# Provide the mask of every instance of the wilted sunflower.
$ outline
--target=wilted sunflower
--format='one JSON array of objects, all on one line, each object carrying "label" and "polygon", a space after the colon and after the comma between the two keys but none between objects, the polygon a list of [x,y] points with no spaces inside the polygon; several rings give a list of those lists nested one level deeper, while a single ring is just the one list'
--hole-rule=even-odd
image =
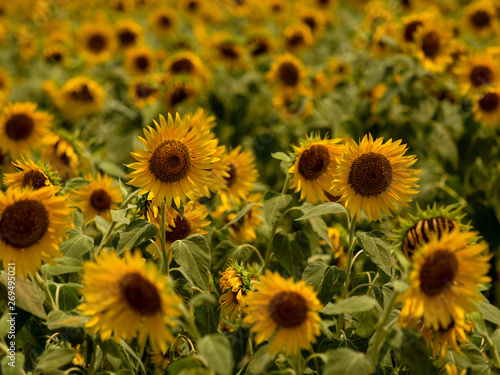
[{"label": "wilted sunflower", "polygon": [[284,30],[284,46],[287,51],[295,54],[303,51],[310,47],[313,44],[314,40],[311,30],[308,25],[301,23],[289,26]]},{"label": "wilted sunflower", "polygon": [[151,344],[164,352],[168,351],[168,343],[174,340],[169,328],[176,325],[174,319],[182,315],[177,306],[181,302],[181,298],[173,294],[166,278],[158,272],[154,264],[145,262],[137,251],[134,255],[126,252],[123,260],[115,252],[108,253],[102,252],[95,262],[88,261],[83,265],[82,290],[84,302],[77,307],[86,315],[91,317],[86,326],[92,334],[100,331],[101,340],[106,341],[113,333],[116,343],[122,339],[129,342],[138,335],[138,341],[141,345],[148,337]]},{"label": "wilted sunflower", "polygon": [[173,77],[181,75],[185,75],[198,80],[203,84],[206,84],[208,81],[210,73],[201,59],[195,54],[191,52],[187,51],[182,51],[173,56],[166,62],[165,67],[165,71],[169,77]]},{"label": "wilted sunflower", "polygon": [[336,158],[340,157],[344,150],[344,146],[338,143],[343,140],[340,138],[334,139],[322,138],[318,135],[306,136],[306,139],[301,141],[299,146],[293,146],[294,151],[295,161],[288,171],[292,175],[290,189],[295,189],[296,193],[300,191],[300,199],[313,204],[319,202],[337,201],[340,197],[340,194],[330,193],[332,180],[336,175],[337,163]]},{"label": "wilted sunflower", "polygon": [[85,218],[91,219],[98,215],[109,221],[111,218],[111,214],[110,210],[114,209],[114,210],[118,209],[117,203],[121,202],[123,197],[118,186],[112,186],[113,182],[112,178],[106,175],[101,175],[98,171],[96,178],[90,175],[86,176],[86,179],[91,182],[89,184],[71,192],[71,198],[75,203],[75,205],[81,209]]},{"label": "wilted sunflower", "polygon": [[475,97],[473,111],[475,118],[483,124],[487,126],[496,126],[500,125],[500,87],[490,87],[480,94]]},{"label": "wilted sunflower", "polygon": [[71,209],[66,196],[55,196],[60,188],[50,187],[37,190],[23,189],[13,187],[4,192],[0,191],[0,242],[1,246],[0,259],[5,266],[10,263],[16,263],[16,275],[27,278],[29,272],[33,274],[41,268],[42,262],[55,265],[54,257],[63,257],[59,250],[59,246],[66,235],[66,230],[72,228]]},{"label": "wilted sunflower", "polygon": [[305,84],[305,80],[306,72],[301,62],[290,54],[288,53],[284,55],[276,56],[275,60],[266,76],[274,87],[275,86],[278,91],[285,94],[298,93],[303,93],[307,91]]},{"label": "wilted sunflower", "polygon": [[452,32],[445,26],[436,21],[426,23],[415,32],[416,52],[417,57],[423,67],[432,72],[443,72],[448,65],[452,63],[452,59],[450,53],[450,45],[452,38]]},{"label": "wilted sunflower", "polygon": [[460,85],[461,91],[464,94],[471,92],[472,93],[477,93],[480,89],[490,85],[492,85],[500,83],[500,69],[497,59],[486,53],[485,53],[464,57],[460,63],[456,66],[455,73],[457,74]]},{"label": "wilted sunflower", "polygon": [[77,40],[75,41],[75,45],[79,50],[82,57],[87,60],[89,64],[97,64],[109,60],[114,57],[114,53],[116,48],[116,42],[113,28],[106,22],[85,22],[79,26],[77,34]]},{"label": "wilted sunflower", "polygon": [[7,105],[3,110],[0,119],[0,142],[4,151],[9,152],[12,158],[22,154],[28,155],[32,148],[40,148],[40,139],[48,133],[48,129],[52,124],[52,115],[46,112],[37,110],[37,104],[32,102],[14,102]]},{"label": "wilted sunflower", "polygon": [[243,266],[239,265],[235,262],[232,262],[224,272],[219,272],[221,276],[220,281],[220,287],[223,294],[219,299],[219,303],[221,304],[221,309],[224,315],[227,319],[234,320],[239,314],[243,312],[245,305],[244,299],[246,292],[252,290],[251,277],[253,276]]},{"label": "wilted sunflower", "polygon": [[129,84],[128,93],[130,100],[134,106],[138,108],[142,108],[149,104],[155,103],[158,99],[159,92],[155,85],[148,81],[142,78],[134,78]]},{"label": "wilted sunflower", "polygon": [[42,159],[49,161],[50,165],[58,174],[63,180],[67,180],[68,178],[76,176],[79,172],[78,169],[80,166],[80,161],[77,153],[75,147],[69,139],[69,137],[51,133],[41,140],[44,147],[42,155]]},{"label": "wilted sunflower", "polygon": [[143,130],[146,138],[138,137],[146,150],[135,148],[135,152],[130,154],[138,161],[127,166],[135,170],[126,177],[131,178],[128,184],[141,188],[139,194],[148,194],[148,199],[152,199],[154,205],[160,205],[164,198],[169,206],[173,200],[178,208],[181,202],[186,203],[188,198],[193,200],[202,195],[204,185],[213,182],[210,177],[212,164],[218,159],[213,156],[216,151],[216,140],[207,139],[208,131],[189,131],[190,121],[189,115],[181,120],[180,115],[176,114],[175,121],[169,113],[167,122],[160,114],[160,124],[155,122],[156,129],[149,127]]},{"label": "wilted sunflower", "polygon": [[316,337],[321,333],[319,329],[321,320],[318,312],[322,307],[312,286],[306,286],[304,279],[296,283],[291,279],[285,279],[277,273],[266,270],[265,275],[261,276],[261,283],[254,283],[255,291],[249,291],[244,301],[247,305],[244,322],[251,325],[251,331],[255,333],[255,341],[258,345],[272,336],[277,328],[277,333],[269,348],[269,353],[279,353],[283,348],[288,355],[297,355],[301,348],[307,348],[316,341]]},{"label": "wilted sunflower", "polygon": [[491,255],[482,255],[488,248],[487,244],[483,242],[470,243],[478,236],[475,232],[462,232],[456,229],[443,235],[439,240],[434,236],[413,255],[413,263],[414,267],[410,275],[410,288],[400,296],[399,300],[405,304],[400,314],[402,320],[411,317],[417,320],[422,319],[424,325],[437,332],[442,327],[449,327],[454,320],[464,319],[465,314],[477,309],[475,302],[484,299],[479,291],[480,285],[492,281],[486,275],[490,267],[489,262]]},{"label": "wilted sunflower", "polygon": [[497,13],[493,2],[486,0],[488,1],[474,1],[463,9],[464,18],[464,22],[472,33],[480,37],[489,37],[498,31],[499,22]]},{"label": "wilted sunflower", "polygon": [[126,51],[124,64],[125,68],[130,75],[144,76],[152,72],[156,69],[156,63],[153,49],[151,47],[144,45],[138,46],[131,47]]},{"label": "wilted sunflower", "polygon": [[154,34],[158,37],[163,37],[168,35],[172,33],[177,29],[177,25],[179,16],[178,12],[172,9],[168,8],[160,8],[150,13],[148,20],[149,27]]},{"label": "wilted sunflower", "polygon": [[345,144],[345,151],[341,158],[337,159],[339,167],[334,178],[332,190],[335,194],[342,197],[338,200],[345,203],[345,207],[349,210],[351,216],[360,219],[362,208],[370,222],[374,218],[382,222],[381,211],[392,217],[391,210],[397,210],[396,204],[406,207],[411,199],[408,195],[419,193],[412,188],[419,186],[414,183],[419,180],[414,176],[421,171],[408,168],[416,162],[416,156],[403,156],[407,149],[405,145],[401,145],[401,139],[393,143],[391,138],[383,145],[383,137],[376,140],[370,135],[364,137],[359,145],[352,139]]},{"label": "wilted sunflower", "polygon": [[47,186],[51,186],[58,183],[58,177],[49,171],[48,167],[37,165],[30,159],[28,159],[23,156],[21,159],[11,163],[19,169],[19,172],[9,173],[5,173],[3,177],[3,183],[8,186],[23,188],[27,187],[36,190]]}]

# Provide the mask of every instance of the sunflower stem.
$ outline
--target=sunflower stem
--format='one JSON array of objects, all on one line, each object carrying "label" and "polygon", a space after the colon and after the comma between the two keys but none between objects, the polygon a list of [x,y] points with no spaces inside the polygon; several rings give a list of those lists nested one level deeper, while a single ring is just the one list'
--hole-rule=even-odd
[{"label": "sunflower stem", "polygon": [[166,243],[165,227],[166,213],[166,202],[164,198],[161,205],[161,227],[160,231],[161,231],[160,235],[161,247],[163,258],[163,262],[164,268],[163,270],[165,275],[168,276],[169,272],[169,254],[167,254]]},{"label": "sunflower stem", "polygon": [[105,244],[108,240],[113,230],[117,223],[116,221],[112,221],[110,225],[106,231],[97,250],[95,252],[96,257],[102,250],[104,248]]},{"label": "sunflower stem", "polygon": [[488,346],[493,357],[493,360],[495,367],[500,368],[500,357],[495,344],[491,339],[488,334],[486,334],[483,336]]},{"label": "sunflower stem", "polygon": [[45,302],[51,310],[58,310],[57,306],[54,300],[46,282],[41,277],[38,273],[35,273],[35,280],[46,296]]},{"label": "sunflower stem", "polygon": [[184,304],[180,304],[179,306],[181,311],[188,326],[186,327],[191,337],[192,341],[197,342],[198,342],[201,337],[200,333],[197,326],[196,325],[190,315]]}]

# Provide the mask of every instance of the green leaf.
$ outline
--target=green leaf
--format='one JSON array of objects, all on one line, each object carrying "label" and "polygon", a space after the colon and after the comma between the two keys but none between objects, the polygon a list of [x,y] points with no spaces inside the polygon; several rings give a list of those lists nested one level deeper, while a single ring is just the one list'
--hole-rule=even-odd
[{"label": "green leaf", "polygon": [[252,254],[253,250],[249,246],[245,244],[237,246],[228,240],[224,240],[217,245],[213,251],[212,255],[212,259],[213,263],[212,266],[215,271],[221,270],[226,267],[228,260],[232,259],[245,262],[249,259]]},{"label": "green leaf", "polygon": [[328,227],[325,222],[321,217],[315,217],[309,219],[309,222],[311,226],[315,233],[331,247],[332,245],[331,240],[328,234]]},{"label": "green leaf", "polygon": [[385,273],[391,277],[392,271],[391,267],[392,261],[389,245],[389,242],[378,236],[373,232],[363,233],[365,232],[361,232],[356,235],[361,246],[364,250],[366,254],[370,259],[373,262]]},{"label": "green leaf", "polygon": [[482,336],[488,336],[488,332],[485,323],[483,319],[482,314],[480,311],[474,311],[469,314],[471,320],[474,325],[475,330]]},{"label": "green leaf", "polygon": [[206,359],[211,368],[219,375],[232,375],[233,361],[232,353],[229,341],[226,337],[219,334],[215,335],[205,335],[198,343],[198,350],[202,356]]},{"label": "green leaf", "polygon": [[98,215],[96,215],[94,219],[94,223],[96,227],[100,232],[104,234],[106,232],[110,225],[105,219]]},{"label": "green leaf", "polygon": [[83,327],[88,320],[88,318],[84,316],[79,313],[73,312],[66,312],[59,310],[54,310],[49,313],[47,319],[46,323],[45,323],[50,330],[54,330],[58,329],[62,327]]},{"label": "green leaf", "polygon": [[434,373],[432,362],[429,352],[429,350],[420,332],[419,332],[412,328],[405,328],[401,329],[399,327],[393,331],[393,334],[398,333],[398,340],[389,340],[390,345],[392,346],[396,356],[410,368],[412,374],[419,375],[425,375]]},{"label": "green leaf", "polygon": [[360,353],[346,348],[342,348],[325,352],[325,356],[327,360],[322,373],[330,375],[344,375],[346,374],[367,375],[371,373],[371,365],[364,353]]},{"label": "green leaf", "polygon": [[51,276],[56,276],[64,274],[80,272],[83,266],[83,262],[77,259],[68,257],[61,258],[56,258],[54,259],[58,266],[54,266],[47,264],[42,265],[41,269],[44,274]]},{"label": "green leaf", "polygon": [[85,186],[89,184],[91,182],[81,177],[77,177],[75,178],[69,179],[65,184],[65,191],[77,189]]},{"label": "green leaf", "polygon": [[94,244],[94,239],[81,233],[70,237],[60,245],[60,249],[61,253],[68,257],[80,259],[93,248]]},{"label": "green leaf", "polygon": [[274,237],[272,246],[274,250],[274,254],[279,263],[292,275],[300,275],[300,270],[302,269],[302,265],[309,254],[306,250],[306,247],[299,245],[296,239],[297,233],[302,233],[297,232],[292,235],[284,232],[278,232]]},{"label": "green leaf", "polygon": [[320,261],[314,261],[307,266],[303,273],[302,277],[305,281],[307,285],[312,285],[314,288],[321,303],[325,305],[332,299],[335,294],[339,292],[346,279],[346,275],[344,271],[334,266],[330,266]]},{"label": "green leaf", "polygon": [[484,319],[498,326],[500,326],[500,310],[495,306],[490,304],[490,302],[486,300],[482,300],[484,301],[478,303],[479,309],[480,313],[481,312]]},{"label": "green leaf", "polygon": [[347,212],[343,206],[337,203],[333,202],[327,202],[314,207],[310,209],[307,213],[300,217],[296,219],[297,221],[310,219],[316,217],[327,214],[345,213]]},{"label": "green leaf", "polygon": [[208,245],[205,238],[200,235],[193,235],[184,240],[175,241],[171,246],[173,257],[179,265],[188,271],[195,285],[205,291],[209,291],[210,261],[210,255]]},{"label": "green leaf", "polygon": [[113,176],[119,178],[126,178],[126,174],[121,167],[118,166],[112,162],[108,160],[101,160],[97,162],[97,164],[98,168],[102,171],[111,176]]},{"label": "green leaf", "polygon": [[276,357],[276,354],[269,354],[269,343],[260,347],[254,354],[249,364],[248,371],[251,375],[260,375],[266,373],[266,369],[270,363],[272,363]]},{"label": "green leaf", "polygon": [[[219,307],[216,299],[212,298],[214,301],[205,300],[199,303],[194,309],[194,316],[196,324],[202,335],[206,335],[214,333],[218,333],[217,332],[219,321]],[[197,295],[206,295],[205,293],[201,293]],[[195,297],[192,301],[193,305],[195,302]]]},{"label": "green leaf", "polygon": [[130,224],[130,220],[126,217],[127,211],[126,207],[125,209],[115,210],[110,210],[111,214],[112,220],[113,221],[120,223],[126,224],[126,225]]},{"label": "green leaf", "polygon": [[275,159],[283,161],[292,162],[294,161],[294,158],[290,156],[284,152],[274,152],[276,153],[271,153],[271,156]]},{"label": "green leaf", "polygon": [[258,205],[257,203],[250,202],[239,212],[238,213],[234,218],[223,227],[223,229],[225,229],[239,221],[253,206]]},{"label": "green leaf", "polygon": [[[15,306],[24,310],[39,318],[46,319],[47,316],[43,306],[42,294],[38,287],[32,284],[31,282],[15,277]],[[7,287],[8,287],[8,274],[4,271],[0,271],[0,283]]]},{"label": "green leaf", "polygon": [[353,320],[352,324],[356,334],[361,337],[366,338],[370,337],[375,332],[377,325],[379,321],[379,316],[377,310],[373,309],[371,310],[354,313],[352,315]]},{"label": "green leaf", "polygon": [[329,315],[345,313],[353,313],[371,310],[376,306],[376,301],[368,296],[354,296],[338,302],[334,304],[329,302],[321,311],[321,313]]},{"label": "green leaf", "polygon": [[263,208],[265,219],[270,228],[274,223],[280,216],[284,210],[285,210],[292,200],[292,196],[279,194],[271,191],[267,191],[264,196],[264,203]]},{"label": "green leaf", "polygon": [[143,219],[135,219],[129,224],[125,230],[121,235],[117,247],[117,254],[121,254],[125,249],[130,249],[132,250],[153,237],[159,232],[156,226]]},{"label": "green leaf", "polygon": [[79,305],[80,299],[80,295],[78,291],[82,286],[78,284],[70,283],[72,284],[60,284],[59,299],[59,308],[64,311],[69,311],[75,309]]},{"label": "green leaf", "polygon": [[14,358],[7,355],[2,359],[1,364],[1,370],[2,375],[19,375],[23,374],[23,370],[25,359],[24,354],[16,350]]},{"label": "green leaf", "polygon": [[203,370],[203,367],[199,360],[193,357],[185,357],[170,363],[165,370],[168,371],[168,375],[179,375],[183,373],[188,374],[198,374],[198,370]]},{"label": "green leaf", "polygon": [[50,349],[41,354],[37,361],[34,371],[34,375],[53,371],[60,368],[70,363],[71,363],[77,352],[68,348],[53,348],[55,349]]}]

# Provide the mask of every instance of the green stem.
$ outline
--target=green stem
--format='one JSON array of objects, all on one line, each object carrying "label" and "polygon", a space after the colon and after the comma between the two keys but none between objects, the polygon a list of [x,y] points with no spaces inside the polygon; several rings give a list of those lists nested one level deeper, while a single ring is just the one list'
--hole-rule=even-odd
[{"label": "green stem", "polygon": [[500,357],[495,345],[495,344],[491,339],[488,334],[487,334],[483,336],[492,354],[495,367],[500,368]]},{"label": "green stem", "polygon": [[179,305],[181,311],[188,326],[186,327],[191,337],[192,341],[197,342],[198,342],[201,337],[200,333],[198,329],[198,328],[194,322],[185,306],[182,304]]},{"label": "green stem", "polygon": [[161,247],[163,258],[163,262],[164,266],[163,268],[164,274],[168,276],[169,272],[169,252],[167,255],[166,242],[165,226],[166,214],[166,203],[165,198],[162,202],[161,207],[161,227],[160,231],[161,231],[160,235]]},{"label": "green stem", "polygon": [[52,311],[54,310],[58,310],[57,306],[51,294],[47,284],[41,277],[38,273],[35,273],[35,279],[40,288],[42,289],[46,296],[45,302]]}]

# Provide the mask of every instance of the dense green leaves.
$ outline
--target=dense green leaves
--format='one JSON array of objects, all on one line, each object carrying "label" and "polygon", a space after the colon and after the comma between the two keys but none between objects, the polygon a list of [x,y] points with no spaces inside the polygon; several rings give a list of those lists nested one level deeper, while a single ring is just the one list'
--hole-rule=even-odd
[{"label": "dense green leaves", "polygon": [[206,335],[198,342],[198,349],[200,353],[207,361],[212,369],[219,375],[231,375],[233,364],[232,353],[229,341],[225,336],[218,334]]},{"label": "dense green leaves", "polygon": [[69,239],[65,241],[61,244],[60,249],[61,253],[68,257],[80,259],[93,248],[94,243],[94,239],[75,230],[68,231]]},{"label": "dense green leaves", "polygon": [[[15,306],[24,310],[40,318],[45,319],[46,315],[43,305],[44,296],[40,289],[35,285],[29,281],[28,281],[15,277]],[[7,287],[8,287],[8,277],[6,271],[0,271],[0,283]]]},{"label": "dense green leaves", "polygon": [[135,219],[129,224],[125,230],[121,235],[116,249],[118,254],[121,254],[124,250],[128,249],[132,250],[153,237],[159,232],[156,226],[143,219]]},{"label": "dense green leaves", "polygon": [[263,209],[266,222],[271,227],[279,217],[292,201],[292,196],[279,194],[271,191],[267,191],[264,196],[264,204]]},{"label": "dense green leaves", "polygon": [[374,232],[361,232],[356,235],[361,246],[364,250],[368,257],[385,273],[390,276],[391,272],[392,261],[390,252],[389,243],[380,233]]},{"label": "dense green leaves", "polygon": [[343,206],[337,203],[333,202],[327,202],[329,203],[324,203],[314,207],[310,209],[307,213],[300,217],[295,220],[305,220],[324,215],[328,214],[332,214],[343,213],[347,212]]},{"label": "dense green leaves", "polygon": [[304,262],[309,254],[309,251],[307,243],[307,239],[301,232],[297,232],[290,234],[282,232],[277,232],[273,239],[273,245],[274,253],[279,263],[292,275],[301,275]]},{"label": "dense green leaves", "polygon": [[314,261],[307,266],[303,273],[302,277],[306,282],[306,284],[313,286],[321,303],[325,305],[332,299],[335,294],[339,292],[346,279],[346,276],[344,271],[334,266],[330,266],[320,261]]},{"label": "dense green leaves", "polygon": [[355,313],[370,310],[374,308],[376,304],[375,300],[367,296],[354,296],[340,301],[336,303],[328,303],[321,311],[322,313],[330,315],[344,313]]},{"label": "dense green leaves", "polygon": [[192,235],[186,239],[174,242],[171,246],[170,250],[172,251],[173,257],[180,266],[186,270],[197,288],[198,287],[205,291],[209,291],[210,263],[210,253],[205,237],[198,235]]},{"label": "dense green leaves", "polygon": [[346,348],[340,348],[340,349],[329,351],[324,355],[327,360],[323,370],[323,374],[334,375],[344,375],[349,374],[364,375],[368,375],[372,373],[371,366],[364,353],[360,353]]}]

